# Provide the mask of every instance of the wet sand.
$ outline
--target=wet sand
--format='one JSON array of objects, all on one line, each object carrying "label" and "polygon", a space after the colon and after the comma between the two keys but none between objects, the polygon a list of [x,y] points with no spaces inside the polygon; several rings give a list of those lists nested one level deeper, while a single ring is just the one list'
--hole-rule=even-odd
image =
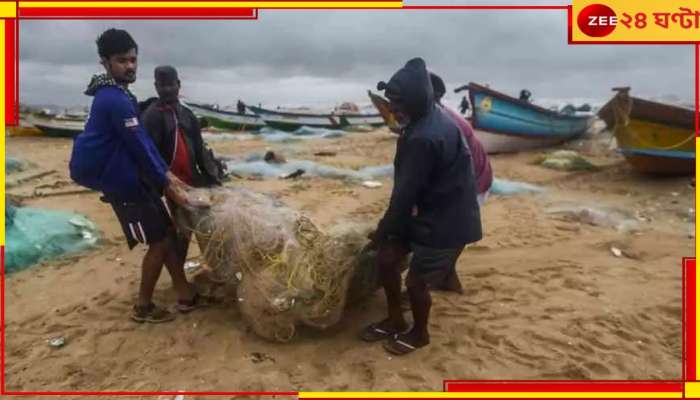
[{"label": "wet sand", "polygon": [[[466,294],[434,293],[430,346],[400,359],[387,354],[379,344],[366,344],[356,337],[366,324],[384,317],[385,302],[381,291],[359,306],[351,308],[339,325],[323,333],[304,328],[290,344],[270,343],[256,336],[241,318],[233,299],[162,325],[139,325],[128,320],[138,285],[143,248],[128,251],[110,207],[99,201],[99,194],[85,193],[25,199],[25,205],[82,213],[97,223],[102,233],[99,247],[93,251],[48,262],[6,276],[6,387],[12,391],[64,390],[315,391],[439,391],[444,379],[681,379],[682,256],[694,256],[694,240],[688,237],[688,209],[695,207],[689,178],[653,179],[634,174],[621,157],[609,150],[607,137],[576,141],[563,147],[577,150],[601,168],[597,171],[575,172],[553,171],[531,163],[537,153],[492,156],[492,164],[497,177],[542,185],[546,193],[491,197],[482,211],[485,239],[464,251],[457,266]],[[383,188],[372,189],[337,179],[303,178],[295,180],[232,180],[226,185],[238,185],[273,195],[308,215],[323,228],[344,221],[354,222],[377,221],[385,210],[392,182],[383,178]],[[336,167],[353,168],[390,163],[396,139],[385,129],[369,133],[355,133],[339,139],[314,139],[291,145],[258,140],[210,143],[218,155],[248,154],[274,148],[289,158],[311,159]],[[39,185],[55,185],[39,191],[62,192],[81,189],[69,182],[67,167],[72,141],[39,137],[9,137],[6,153],[35,163],[35,169],[7,177],[11,180],[46,170],[57,170],[55,174],[8,189],[11,194],[30,196]],[[639,217],[640,232],[627,233],[549,214],[544,210],[563,204],[611,207]],[[176,300],[165,272],[156,290],[155,302],[172,306]],[[58,350],[47,346],[46,339],[62,335],[67,344]],[[337,152],[335,157],[312,156],[319,151]],[[611,246],[623,251],[619,258],[611,253]],[[190,257],[198,257],[197,245],[192,245]]]}]

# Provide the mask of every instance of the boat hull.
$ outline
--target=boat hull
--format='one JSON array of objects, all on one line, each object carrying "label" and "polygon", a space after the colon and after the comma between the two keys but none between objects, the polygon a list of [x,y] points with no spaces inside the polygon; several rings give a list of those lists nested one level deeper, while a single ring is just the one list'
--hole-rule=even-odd
[{"label": "boat hull", "polygon": [[484,149],[488,154],[508,153],[533,150],[554,146],[561,143],[567,139],[540,137],[530,137],[514,135],[510,135],[501,133],[484,131],[485,130],[474,129],[474,134],[482,145]]},{"label": "boat hull", "polygon": [[53,137],[72,138],[84,131],[85,121],[75,120],[67,120],[51,119],[35,118],[30,121],[32,125],[45,134],[46,136]]},{"label": "boat hull", "polygon": [[317,128],[334,129],[341,129],[342,127],[338,118],[297,117],[280,115],[265,114],[261,116],[267,125],[272,128],[285,131],[294,131],[304,126]]},{"label": "boat hull", "polygon": [[215,117],[202,117],[208,122],[210,126],[223,130],[246,131],[255,131],[260,129],[264,126],[264,122],[262,125],[256,123],[234,122],[219,118]]},{"label": "boat hull", "polygon": [[689,129],[683,129],[635,119],[631,119],[627,126],[621,126],[615,129],[615,134],[619,150],[634,169],[641,173],[648,174],[671,175],[689,175],[695,173],[695,147],[694,132]]},{"label": "boat hull", "polygon": [[688,175],[693,175],[695,171],[695,159],[682,159],[675,157],[671,157],[664,155],[640,155],[622,151],[627,161],[637,172],[648,175],[667,175],[671,176]]},{"label": "boat hull", "polygon": [[341,115],[341,124],[344,126],[348,126],[365,125],[369,126],[378,127],[385,125],[383,117],[381,115],[359,116],[349,116]]},{"label": "boat hull", "polygon": [[690,175],[695,173],[695,148],[694,115],[692,110],[681,107],[630,97],[625,89],[619,93],[600,110],[599,114],[613,131],[617,141],[618,150],[635,170],[643,174],[662,175]]},{"label": "boat hull", "polygon": [[273,111],[258,107],[248,106],[252,111],[260,116],[268,126],[280,130],[289,131],[293,131],[305,126],[310,127],[330,129],[341,129],[350,126],[363,125],[380,126],[385,124],[380,114],[375,115],[331,114],[309,114],[282,112]]},{"label": "boat hull", "polygon": [[511,97],[476,84],[469,84],[469,93],[473,108],[471,121],[474,128],[483,132],[493,144],[491,152],[515,152],[545,147],[561,143],[574,138],[584,133],[592,125],[592,118],[588,116],[573,116],[563,115]]},{"label": "boat hull", "polygon": [[252,131],[260,129],[265,126],[265,121],[257,115],[247,114],[239,114],[219,111],[200,106],[196,104],[189,103],[185,104],[199,117],[206,120],[211,126],[219,129],[226,130]]},{"label": "boat hull", "polygon": [[53,137],[72,138],[76,136],[81,133],[83,129],[76,130],[71,128],[59,127],[46,125],[42,125],[38,124],[39,125],[35,125],[38,129],[42,131],[46,136]]},{"label": "boat hull", "polygon": [[382,119],[382,125],[387,125],[391,131],[397,132],[400,131],[400,128],[393,113],[391,112],[390,107],[389,101],[383,97],[373,93],[368,90],[368,95],[371,101],[374,106],[379,112]]}]

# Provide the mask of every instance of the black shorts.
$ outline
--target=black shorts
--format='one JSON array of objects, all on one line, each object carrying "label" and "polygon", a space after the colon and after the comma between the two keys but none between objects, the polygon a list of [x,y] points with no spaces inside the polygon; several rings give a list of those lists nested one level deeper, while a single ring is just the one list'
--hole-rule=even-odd
[{"label": "black shorts", "polygon": [[426,283],[429,287],[439,287],[447,281],[451,274],[455,273],[456,263],[464,248],[465,247],[441,249],[427,247],[411,243],[412,257],[406,281],[407,287],[413,286],[418,278]]},{"label": "black shorts", "polygon": [[406,285],[411,286],[417,283],[418,280],[422,280],[430,287],[441,287],[449,279],[450,275],[456,273],[456,263],[464,248],[465,247],[441,249],[422,246],[404,239],[396,239],[385,242],[381,245],[378,252],[378,261],[380,265],[384,264],[393,265],[400,263],[407,255],[412,254],[409,267],[409,271],[406,278]]},{"label": "black shorts", "polygon": [[173,230],[173,224],[170,216],[162,200],[158,198],[154,198],[143,202],[110,202],[120,223],[130,249],[132,249],[139,243],[149,245],[160,242],[168,236]]}]

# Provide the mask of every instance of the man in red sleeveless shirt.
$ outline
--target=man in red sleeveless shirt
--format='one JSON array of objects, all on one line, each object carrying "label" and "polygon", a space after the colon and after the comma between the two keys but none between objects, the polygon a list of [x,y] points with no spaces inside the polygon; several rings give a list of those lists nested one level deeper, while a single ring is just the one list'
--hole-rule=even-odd
[{"label": "man in red sleeveless shirt", "polygon": [[[187,184],[193,187],[204,187],[220,184],[221,175],[213,158],[206,148],[202,139],[199,121],[192,111],[179,102],[180,82],[176,68],[169,66],[160,66],[155,69],[155,87],[158,94],[158,100],[150,104],[142,115],[144,125],[171,173]],[[179,264],[183,269],[187,255],[191,234],[178,231],[176,246]],[[179,300],[178,309],[182,312],[186,312],[202,304],[206,299],[196,294],[192,300]],[[171,217],[176,218],[178,205],[168,201]]]}]

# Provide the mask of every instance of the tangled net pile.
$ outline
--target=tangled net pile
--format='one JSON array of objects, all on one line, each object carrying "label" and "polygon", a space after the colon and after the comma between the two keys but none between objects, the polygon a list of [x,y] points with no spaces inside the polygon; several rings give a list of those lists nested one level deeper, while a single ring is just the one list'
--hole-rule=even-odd
[{"label": "tangled net pile", "polygon": [[379,286],[377,272],[374,262],[375,253],[366,248],[368,229],[348,226],[340,227],[329,233],[322,232],[309,219],[270,197],[241,188],[193,189],[187,194],[212,205],[209,209],[197,211],[179,209],[177,218],[179,229],[188,229],[195,233],[213,280],[236,285],[240,311],[257,334],[270,340],[287,341],[293,337],[299,323],[322,329],[339,322],[346,303],[369,297]]}]

